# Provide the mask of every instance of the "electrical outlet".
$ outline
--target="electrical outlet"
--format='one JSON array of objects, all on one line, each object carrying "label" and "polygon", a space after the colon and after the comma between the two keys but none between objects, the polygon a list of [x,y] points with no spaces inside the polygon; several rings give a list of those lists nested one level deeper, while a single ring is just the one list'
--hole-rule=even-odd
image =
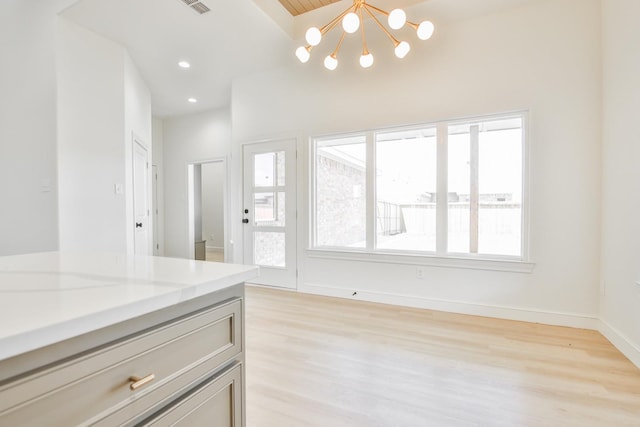
[{"label": "electrical outlet", "polygon": [[416,278],[419,279],[424,279],[425,271],[424,267],[417,267],[416,270]]}]

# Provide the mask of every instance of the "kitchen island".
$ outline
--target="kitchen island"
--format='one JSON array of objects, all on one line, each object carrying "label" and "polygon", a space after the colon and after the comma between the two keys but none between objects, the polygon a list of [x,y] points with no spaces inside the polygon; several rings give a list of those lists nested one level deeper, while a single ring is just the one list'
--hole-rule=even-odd
[{"label": "kitchen island", "polygon": [[183,422],[187,426],[220,418],[219,425],[244,426],[244,282],[258,276],[258,267],[145,256],[51,252],[0,258],[0,425],[164,425]]}]

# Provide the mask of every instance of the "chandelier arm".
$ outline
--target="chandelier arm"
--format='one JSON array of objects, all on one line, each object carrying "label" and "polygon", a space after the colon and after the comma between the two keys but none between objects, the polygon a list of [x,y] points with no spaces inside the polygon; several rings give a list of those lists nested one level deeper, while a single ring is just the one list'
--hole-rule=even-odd
[{"label": "chandelier arm", "polygon": [[340,21],[346,15],[353,10],[355,10],[355,5],[352,5],[349,7],[336,17],[328,23],[323,26],[320,30],[321,34],[323,35],[332,30]]},{"label": "chandelier arm", "polygon": [[390,39],[394,45],[394,46],[398,46],[400,42],[396,39],[393,36],[381,23],[369,9],[369,5],[365,3],[364,7],[367,12],[372,18],[376,23]]},{"label": "chandelier arm", "polygon": [[368,3],[366,3],[365,6],[366,7],[370,8],[381,14],[386,15],[384,16],[389,16],[390,13],[375,6]]},{"label": "chandelier arm", "polygon": [[331,55],[335,60],[345,37],[346,33],[344,30],[339,41],[334,51]]},{"label": "chandelier arm", "polygon": [[362,42],[363,48],[363,55],[364,55],[368,54],[368,50],[366,42],[365,30],[364,26],[364,22],[362,14],[362,7],[361,9],[360,7],[359,12],[361,23]]},{"label": "chandelier arm", "polygon": [[406,21],[406,25],[412,26],[411,27],[415,30],[417,30],[419,25],[419,24],[414,23],[409,21]]}]

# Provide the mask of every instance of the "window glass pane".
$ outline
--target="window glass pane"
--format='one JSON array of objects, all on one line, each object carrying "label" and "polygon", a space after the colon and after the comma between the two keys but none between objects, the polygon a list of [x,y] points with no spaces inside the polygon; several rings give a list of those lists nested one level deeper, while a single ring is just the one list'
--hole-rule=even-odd
[{"label": "window glass pane", "polygon": [[447,197],[448,203],[448,252],[468,253],[470,248],[470,132],[470,127],[466,125],[449,126],[448,145],[448,193]]},{"label": "window glass pane", "polygon": [[481,123],[479,137],[479,222],[478,253],[485,254],[512,255],[521,256],[522,201],[522,118]]},{"label": "window glass pane", "polygon": [[285,192],[269,192],[267,193],[254,193],[254,217],[256,226],[285,226]]},{"label": "window glass pane", "polygon": [[436,212],[437,144],[435,127],[426,129],[381,133],[376,135],[376,218],[377,248],[414,251],[436,251]]},{"label": "window glass pane", "polygon": [[269,152],[255,155],[254,162],[254,187],[266,187],[281,186],[285,185],[285,152]]},{"label": "window glass pane", "polygon": [[281,267],[285,267],[285,236],[284,232],[254,232],[254,263],[260,266]]},{"label": "window glass pane", "polygon": [[366,247],[366,145],[364,136],[316,141],[315,170],[315,182],[316,186],[315,197],[315,226],[316,246],[341,247]]}]

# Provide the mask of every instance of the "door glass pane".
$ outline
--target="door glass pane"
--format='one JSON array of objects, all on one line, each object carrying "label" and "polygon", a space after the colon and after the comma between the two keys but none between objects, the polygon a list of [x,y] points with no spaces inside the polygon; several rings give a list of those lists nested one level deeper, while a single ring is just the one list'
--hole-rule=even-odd
[{"label": "door glass pane", "polygon": [[485,254],[512,255],[517,256],[521,255],[522,207],[522,118],[513,118],[482,123],[479,134],[479,223],[478,252]]},{"label": "door glass pane", "polygon": [[470,249],[470,125],[456,125],[449,127],[448,144],[448,252],[468,253]]},{"label": "door glass pane", "polygon": [[316,247],[366,247],[366,145],[364,136],[358,136],[345,138],[317,141],[316,146],[315,169],[315,209]]},{"label": "door glass pane", "polygon": [[376,193],[377,197],[376,208],[377,248],[416,251],[436,251],[436,213],[437,145],[435,128],[422,129],[381,133],[376,135]]},{"label": "door glass pane", "polygon": [[276,186],[285,186],[285,151],[275,152],[276,158]]},{"label": "door glass pane", "polygon": [[285,234],[282,232],[254,232],[254,262],[256,265],[273,267],[285,267]]},{"label": "door glass pane", "polygon": [[254,217],[256,226],[285,226],[285,192],[266,192],[264,193],[254,193]]},{"label": "door glass pane", "polygon": [[254,157],[254,187],[268,187],[281,186],[285,185],[285,154],[283,150],[279,152],[272,152],[257,154]]}]

